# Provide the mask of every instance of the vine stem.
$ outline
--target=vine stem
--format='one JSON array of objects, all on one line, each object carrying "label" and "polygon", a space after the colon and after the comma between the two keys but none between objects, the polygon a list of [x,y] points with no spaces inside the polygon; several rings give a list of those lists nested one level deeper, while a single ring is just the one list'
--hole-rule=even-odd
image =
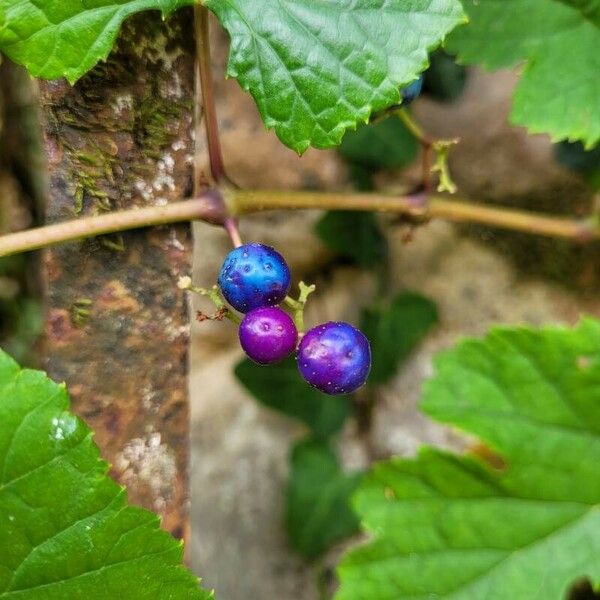
[{"label": "vine stem", "polygon": [[[201,93],[211,173],[214,182],[218,184],[226,179],[223,159],[219,135],[212,75],[211,56],[209,34],[209,16],[207,8],[196,3],[194,10],[196,37],[196,74]],[[196,118],[200,118],[200,113],[197,108]]]},{"label": "vine stem", "polygon": [[[201,170],[199,144],[202,117],[204,115],[207,144],[211,175],[214,183],[224,185],[230,184],[226,174],[220,140],[213,83],[211,54],[209,34],[209,11],[200,4],[195,4],[194,9],[196,48],[196,67],[195,132],[196,148],[194,166],[194,195],[199,196],[201,188]],[[232,217],[224,220],[223,226],[235,248],[242,245],[242,241],[237,220]]]},{"label": "vine stem", "polygon": [[592,219],[580,220],[544,215],[537,213],[481,205],[454,198],[450,199],[442,195],[395,196],[373,193],[328,193],[305,191],[238,190],[227,194],[226,200],[231,214],[238,215],[278,209],[315,209],[369,211],[402,214],[422,220],[440,218],[455,222],[477,223],[507,229],[548,236],[572,239],[581,242],[600,239],[600,226]]},{"label": "vine stem", "polygon": [[309,295],[315,291],[316,287],[315,285],[306,285],[302,280],[299,285],[300,294],[297,300],[287,295],[283,302],[292,310],[294,322],[298,331],[299,335],[303,335],[305,330],[304,323],[304,311]]},{"label": "vine stem", "polygon": [[412,116],[406,108],[401,108],[396,111],[397,115],[406,127],[414,136],[422,146],[430,148],[433,144],[433,140],[429,138],[422,128]]},{"label": "vine stem", "polygon": [[238,314],[233,311],[228,307],[223,298],[219,289],[216,285],[209,289],[193,286],[191,278],[187,275],[179,279],[178,284],[178,288],[209,298],[215,306],[217,310],[217,315],[212,317],[207,317],[203,314],[203,320],[218,320],[226,318],[238,326],[242,321]]},{"label": "vine stem", "polygon": [[422,128],[412,116],[406,108],[399,108],[396,112],[396,114],[406,127],[415,137],[421,146],[422,150],[422,184],[425,192],[429,193],[431,186],[431,155],[434,141],[429,138]]},{"label": "vine stem", "polygon": [[[145,227],[197,220],[227,227],[227,221],[240,215],[270,210],[291,209],[313,209],[373,211],[405,215],[422,221],[439,218],[455,222],[475,223],[533,234],[570,239],[582,243],[600,239],[600,226],[594,218],[580,220],[544,215],[536,213],[480,205],[453,198],[449,199],[441,195],[425,196],[395,196],[373,193],[364,194],[261,190],[227,190],[224,204],[220,191],[208,189],[201,197],[177,202],[163,206],[132,209],[96,216],[85,217],[7,235],[0,237],[0,257],[38,249],[60,243]],[[228,217],[225,204],[232,216]]]},{"label": "vine stem", "polygon": [[27,251],[35,250],[61,243],[99,236],[105,234],[125,231],[150,226],[165,225],[196,220],[200,220],[217,225],[222,225],[225,219],[224,208],[220,195],[213,190],[208,190],[199,198],[177,202],[166,205],[132,209],[95,216],[85,217],[18,232],[0,237],[0,257]]}]

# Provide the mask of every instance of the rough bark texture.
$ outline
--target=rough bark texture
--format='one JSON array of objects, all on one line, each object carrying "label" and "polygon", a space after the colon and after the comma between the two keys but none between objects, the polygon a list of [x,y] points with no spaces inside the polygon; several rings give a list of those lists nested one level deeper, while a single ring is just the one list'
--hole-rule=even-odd
[{"label": "rough bark texture", "polygon": [[[164,528],[180,539],[188,536],[188,399],[187,386],[189,323],[185,294],[176,287],[177,278],[190,272],[191,244],[189,225],[141,231],[57,247],[45,252],[47,365],[51,377],[66,381],[77,413],[90,425],[115,478],[128,487],[130,500],[161,514]],[[193,98],[193,37],[191,13],[184,10],[164,23],[156,12],[128,21],[110,58],[72,87],[63,81],[46,83],[41,87],[45,122],[45,146],[51,178],[47,220],[52,222],[134,206],[161,204],[187,196],[191,183],[191,121]]]}]

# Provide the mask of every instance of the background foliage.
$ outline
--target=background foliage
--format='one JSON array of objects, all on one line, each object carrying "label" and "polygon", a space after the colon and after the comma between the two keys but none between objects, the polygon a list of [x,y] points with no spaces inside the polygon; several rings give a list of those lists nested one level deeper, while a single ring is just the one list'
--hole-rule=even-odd
[{"label": "background foliage", "polygon": [[562,599],[574,580],[589,575],[598,584],[600,573],[598,532],[600,491],[596,472],[600,454],[600,321],[587,319],[572,330],[561,328],[496,328],[482,340],[467,340],[436,358],[436,375],[426,386],[422,408],[429,416],[479,437],[502,457],[502,463],[494,459],[495,469],[476,457],[456,455],[425,447],[415,460],[393,459],[375,466],[356,495],[355,505],[365,528],[373,535],[373,541],[350,552],[338,568],[342,584],[336,600],[444,597],[460,599],[485,598],[501,600],[519,598]]}]

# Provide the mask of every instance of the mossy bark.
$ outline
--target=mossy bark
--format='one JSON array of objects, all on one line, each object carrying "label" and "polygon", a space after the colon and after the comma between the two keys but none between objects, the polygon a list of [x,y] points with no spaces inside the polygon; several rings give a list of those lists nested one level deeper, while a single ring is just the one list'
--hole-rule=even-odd
[{"label": "mossy bark", "polygon": [[[189,322],[185,293],[176,287],[178,277],[190,273],[191,251],[190,226],[183,225],[126,233],[58,247],[45,251],[47,368],[52,377],[67,382],[76,411],[91,426],[104,456],[111,463],[113,476],[128,488],[130,500],[161,514],[163,527],[180,539],[188,536],[188,442],[189,412],[187,387]],[[147,13],[128,21],[111,56],[71,88],[65,81],[42,83],[46,154],[49,162],[50,191],[45,220],[53,222],[136,206],[159,205],[186,197],[192,184],[193,33],[191,12],[184,9],[163,23],[158,13]]]}]

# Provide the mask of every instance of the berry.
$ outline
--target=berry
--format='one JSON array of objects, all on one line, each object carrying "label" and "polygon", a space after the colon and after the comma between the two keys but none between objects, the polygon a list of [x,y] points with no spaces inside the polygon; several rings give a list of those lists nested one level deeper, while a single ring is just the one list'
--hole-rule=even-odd
[{"label": "berry", "polygon": [[283,257],[272,247],[255,243],[250,243],[237,248],[230,252],[225,259],[218,278],[218,283],[225,299],[238,311],[246,313],[253,309],[264,306],[273,306],[281,303],[288,293],[291,281],[289,268]]},{"label": "berry", "polygon": [[278,307],[261,307],[248,312],[241,323],[239,330],[239,337],[242,348],[253,361],[263,365],[275,363],[287,357],[296,347],[298,334],[295,324],[289,315]]},{"label": "berry", "polygon": [[328,394],[333,395],[353,392],[364,384],[370,371],[371,361],[371,354],[369,342],[362,332],[347,323],[341,322],[328,322],[312,329],[307,332],[301,341],[298,352],[298,367],[303,378],[314,387]]},{"label": "berry", "polygon": [[413,82],[409,85],[401,90],[402,104],[406,106],[413,102],[420,94],[422,89],[423,83],[423,76],[421,75],[417,80]]}]

